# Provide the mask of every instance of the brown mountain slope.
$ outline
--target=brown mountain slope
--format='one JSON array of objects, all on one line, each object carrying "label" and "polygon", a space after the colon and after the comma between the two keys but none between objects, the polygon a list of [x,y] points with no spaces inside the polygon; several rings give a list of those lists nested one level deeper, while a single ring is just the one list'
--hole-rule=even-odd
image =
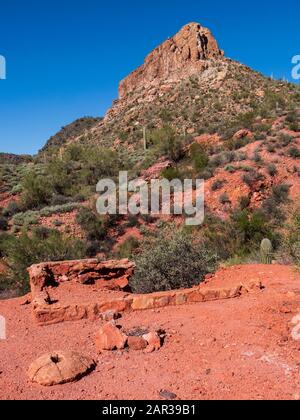
[{"label": "brown mountain slope", "polygon": [[[226,58],[209,30],[196,23],[185,25],[174,37],[167,40],[146,57],[144,64],[122,81],[119,87],[119,97],[107,113],[103,121],[95,122],[93,126],[69,140],[75,142],[99,144],[109,147],[116,145],[125,146],[134,145],[134,154],[138,159],[142,157],[144,145],[143,138],[144,126],[146,130],[146,136],[150,136],[153,128],[168,124],[173,126],[179,134],[187,134],[195,136],[204,132],[223,132],[238,116],[251,112],[258,113],[267,109],[284,108],[299,99],[299,89],[293,85],[271,80],[241,64]],[[46,150],[55,143],[51,142],[46,145]]]}]

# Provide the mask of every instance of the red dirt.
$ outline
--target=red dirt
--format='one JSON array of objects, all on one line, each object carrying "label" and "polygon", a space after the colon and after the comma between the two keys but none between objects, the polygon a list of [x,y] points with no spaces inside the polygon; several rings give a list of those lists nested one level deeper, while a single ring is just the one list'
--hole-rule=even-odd
[{"label": "red dirt", "polygon": [[[69,236],[74,238],[83,239],[85,238],[85,234],[79,225],[77,224],[76,219],[78,212],[77,210],[68,213],[62,214],[58,214],[47,217],[40,217],[39,221],[39,225],[44,226],[51,229],[55,229],[63,233],[65,233]],[[60,222],[60,225],[57,225],[56,222]]]},{"label": "red dirt", "polygon": [[[162,350],[152,354],[130,351],[97,354],[93,338],[102,323],[85,321],[38,327],[34,324],[30,305],[21,306],[25,298],[0,302],[0,313],[7,319],[7,341],[0,341],[1,354],[0,367],[0,399],[15,399],[157,399],[161,389],[166,389],[176,394],[181,399],[300,399],[300,379],[299,375],[300,343],[293,340],[291,334],[291,319],[300,312],[300,273],[288,266],[252,266],[234,267],[221,271],[210,281],[210,285],[220,287],[249,280],[260,280],[267,288],[262,292],[255,292],[237,299],[125,314],[119,322],[125,329],[139,327],[164,328],[168,335]],[[77,383],[48,388],[29,383],[26,373],[29,365],[38,357],[54,350],[77,350],[96,359],[98,363],[96,371]]]},{"label": "red dirt", "polygon": [[9,193],[0,193],[0,208],[5,208],[12,202],[17,202],[20,200],[20,196],[16,195],[14,196]]}]

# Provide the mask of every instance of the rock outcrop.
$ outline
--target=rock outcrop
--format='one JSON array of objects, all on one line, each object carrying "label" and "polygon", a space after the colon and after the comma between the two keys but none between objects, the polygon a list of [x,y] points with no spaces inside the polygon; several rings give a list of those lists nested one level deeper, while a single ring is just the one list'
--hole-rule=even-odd
[{"label": "rock outcrop", "polygon": [[36,297],[48,287],[57,286],[61,283],[72,282],[89,285],[97,283],[99,288],[113,290],[123,290],[127,288],[129,279],[133,274],[135,265],[127,260],[101,262],[96,259],[59,262],[51,262],[43,263],[31,266],[28,270],[30,277],[30,281],[31,291],[34,298]]},{"label": "rock outcrop", "polygon": [[167,40],[147,56],[143,65],[133,72],[120,83],[119,90],[120,100],[132,92],[141,88],[145,89],[159,84],[163,81],[176,82],[181,79],[188,77],[204,69],[206,59],[212,59],[223,57],[224,53],[220,49],[215,39],[209,29],[203,27],[197,23],[190,23],[185,26],[174,36]]}]

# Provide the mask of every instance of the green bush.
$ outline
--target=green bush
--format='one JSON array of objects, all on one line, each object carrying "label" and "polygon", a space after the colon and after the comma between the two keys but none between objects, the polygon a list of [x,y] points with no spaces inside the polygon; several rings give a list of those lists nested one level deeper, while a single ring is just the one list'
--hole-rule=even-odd
[{"label": "green bush", "polygon": [[294,212],[292,216],[291,221],[286,226],[286,232],[280,249],[278,253],[279,257],[286,263],[293,264],[300,266],[300,208],[297,208]]},{"label": "green bush", "polygon": [[272,163],[268,165],[268,172],[271,177],[273,177],[277,175],[278,173],[278,172],[277,168],[275,164]]},{"label": "green bush", "polygon": [[278,185],[273,187],[272,192],[272,197],[276,203],[278,205],[282,204],[286,204],[289,199],[290,186],[286,184],[280,184]]},{"label": "green bush", "polygon": [[233,221],[237,236],[240,240],[241,248],[244,248],[244,252],[249,252],[251,247],[255,244],[259,244],[269,233],[269,231],[266,218],[262,211],[258,210],[253,212],[248,211],[250,210],[245,209],[245,210],[235,212],[232,217],[232,221]]},{"label": "green bush", "polygon": [[215,181],[214,181],[211,187],[211,190],[214,192],[220,190],[224,186],[225,182],[224,180],[217,180]]},{"label": "green bush", "polygon": [[139,241],[134,237],[130,237],[124,241],[118,248],[117,253],[118,258],[123,259],[130,259],[133,257],[134,253],[137,249],[139,246]]},{"label": "green bush", "polygon": [[295,159],[296,159],[300,158],[300,150],[296,147],[292,147],[291,149],[290,147],[288,154],[289,152],[289,156]]},{"label": "green bush", "polygon": [[207,168],[209,161],[209,157],[207,153],[203,147],[199,144],[195,143],[191,146],[190,153],[193,164],[195,170],[199,172],[204,170]]},{"label": "green bush", "polygon": [[20,205],[17,202],[13,201],[8,204],[8,205],[3,211],[3,215],[6,217],[11,217],[15,215],[21,211]]},{"label": "green bush", "polygon": [[70,203],[66,204],[60,205],[55,206],[45,207],[39,212],[39,216],[44,217],[49,217],[53,215],[60,214],[64,214],[69,213],[81,207],[80,206],[80,205],[76,203]]},{"label": "green bush", "polygon": [[156,240],[145,245],[143,254],[136,258],[136,262],[137,268],[134,276],[130,283],[131,288],[137,293],[147,293],[191,287],[200,283],[206,274],[213,272],[216,268],[217,260],[217,256],[201,243],[194,243],[193,238],[183,232],[179,232],[168,237],[164,231]]},{"label": "green bush", "polygon": [[167,157],[176,162],[180,160],[184,155],[184,139],[176,134],[175,130],[169,126],[164,126],[163,128],[157,129],[152,132],[150,136],[150,143],[152,143],[159,155],[163,155],[163,156]]},{"label": "green bush", "polygon": [[248,145],[251,141],[251,140],[248,136],[239,139],[235,139],[233,138],[227,142],[227,146],[229,150],[234,151],[238,150]]},{"label": "green bush", "polygon": [[44,205],[49,204],[51,199],[52,193],[51,185],[46,177],[35,175],[37,174],[33,171],[27,174],[24,179],[22,183],[22,188],[23,192],[22,197],[22,202],[24,209],[36,209],[40,208]]},{"label": "green bush", "polygon": [[24,213],[19,213],[13,217],[12,221],[13,225],[20,227],[24,227],[23,226],[27,227],[31,225],[35,225],[38,224],[39,213],[34,211],[28,211]]},{"label": "green bush", "polygon": [[107,233],[108,225],[108,218],[104,216],[96,215],[93,211],[88,208],[82,208],[79,212],[76,218],[76,222],[78,223],[85,232],[89,241],[102,240],[104,239]]},{"label": "green bush", "polygon": [[45,261],[55,261],[79,259],[84,257],[86,252],[85,246],[83,242],[77,240],[69,239],[65,237],[57,231],[38,228],[34,230],[30,236],[25,231],[18,237],[11,235],[6,236],[0,243],[0,251],[9,267],[8,272],[0,276],[0,289],[5,289],[9,288],[17,291],[20,293],[26,293],[29,289],[29,280],[27,268],[33,264]]},{"label": "green bush", "polygon": [[170,167],[171,168],[164,169],[161,174],[164,179],[171,181],[177,179],[181,179],[181,175],[180,171],[176,168]]},{"label": "green bush", "polygon": [[8,228],[8,222],[6,218],[0,215],[0,231],[6,231]]},{"label": "green bush", "polygon": [[219,200],[220,204],[224,205],[226,204],[230,204],[231,202],[231,201],[227,193],[223,193],[220,197]]}]

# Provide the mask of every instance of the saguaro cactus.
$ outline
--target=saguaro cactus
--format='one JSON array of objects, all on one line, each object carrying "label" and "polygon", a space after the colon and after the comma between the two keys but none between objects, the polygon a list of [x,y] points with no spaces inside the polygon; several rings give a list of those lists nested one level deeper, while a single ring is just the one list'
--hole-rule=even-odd
[{"label": "saguaro cactus", "polygon": [[261,248],[260,246],[261,254],[261,260],[262,264],[272,264],[273,245],[269,239],[264,239],[261,243]]}]

